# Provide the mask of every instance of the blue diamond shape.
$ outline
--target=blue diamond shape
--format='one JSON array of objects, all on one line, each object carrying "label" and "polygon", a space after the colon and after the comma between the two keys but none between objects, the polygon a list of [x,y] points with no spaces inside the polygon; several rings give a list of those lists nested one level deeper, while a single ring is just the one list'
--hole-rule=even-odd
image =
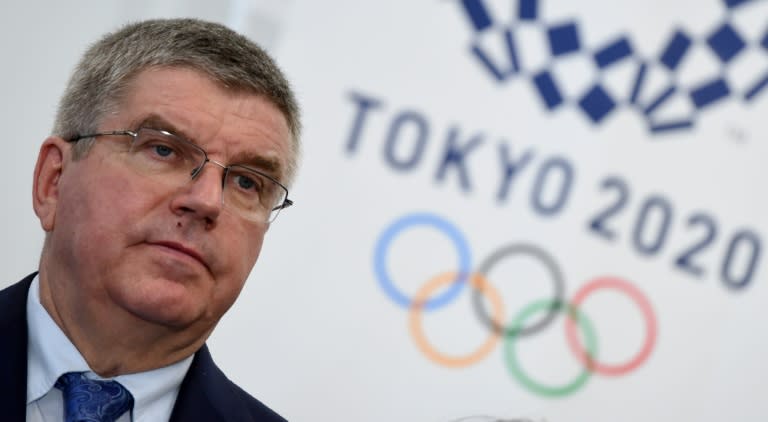
[{"label": "blue diamond shape", "polygon": [[562,25],[552,27],[548,29],[548,37],[550,45],[551,53],[555,56],[566,54],[579,50],[580,44],[576,25],[573,21]]},{"label": "blue diamond shape", "polygon": [[615,101],[608,94],[600,85],[596,85],[579,101],[579,105],[583,111],[587,114],[594,123],[598,123],[614,109],[616,105]]},{"label": "blue diamond shape", "polygon": [[536,20],[538,12],[538,0],[520,0],[518,10],[518,15],[521,20],[526,20],[531,21]]},{"label": "blue diamond shape", "polygon": [[627,38],[623,37],[618,40],[606,46],[594,54],[594,59],[600,69],[605,68],[627,57],[632,55],[632,48]]},{"label": "blue diamond shape", "polygon": [[729,87],[724,79],[718,79],[711,82],[703,84],[691,91],[690,96],[697,109],[701,109],[708,106],[717,101],[729,95],[730,91]]},{"label": "blue diamond shape", "polygon": [[766,31],[766,33],[762,39],[761,42],[761,46],[766,49],[768,49],[768,31]]},{"label": "blue diamond shape", "polygon": [[534,76],[533,81],[536,88],[548,109],[552,110],[563,103],[563,98],[551,74],[547,71],[543,71]]},{"label": "blue diamond shape", "polygon": [[715,32],[711,36],[707,38],[707,42],[712,49],[724,63],[729,61],[739,53],[746,45],[744,41],[728,23],[725,23]]},{"label": "blue diamond shape", "polygon": [[467,13],[475,29],[475,31],[480,32],[486,29],[492,25],[491,18],[482,0],[462,0],[465,12]]},{"label": "blue diamond shape", "polygon": [[752,0],[724,0],[727,8],[732,9],[737,7]]},{"label": "blue diamond shape", "polygon": [[678,66],[685,55],[688,51],[692,43],[691,39],[687,34],[680,30],[677,30],[670,41],[668,43],[660,58],[660,60],[668,69],[673,70]]}]

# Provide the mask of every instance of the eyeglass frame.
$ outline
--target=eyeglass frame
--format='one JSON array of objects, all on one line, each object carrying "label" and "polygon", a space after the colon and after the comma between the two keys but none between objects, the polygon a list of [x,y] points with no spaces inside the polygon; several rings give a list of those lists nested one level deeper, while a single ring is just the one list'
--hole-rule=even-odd
[{"label": "eyeglass frame", "polygon": [[224,169],[224,173],[222,177],[222,202],[223,196],[224,182],[231,167],[235,166],[240,167],[264,177],[276,184],[285,191],[285,197],[282,203],[276,206],[270,210],[270,215],[277,211],[272,218],[267,218],[266,222],[271,223],[275,220],[280,210],[287,208],[294,205],[294,201],[288,198],[289,193],[288,188],[273,177],[263,172],[241,164],[233,164],[227,165],[209,158],[207,151],[200,146],[178,135],[166,130],[143,126],[133,130],[119,130],[99,132],[81,135],[75,135],[70,138],[64,140],[69,143],[74,143],[86,138],[96,138],[102,136],[130,136],[134,143],[138,137],[139,133],[142,129],[155,131],[183,142],[193,148],[202,152],[204,159],[200,165],[194,169],[190,177],[190,181],[194,180],[202,171],[206,164],[212,163]]}]

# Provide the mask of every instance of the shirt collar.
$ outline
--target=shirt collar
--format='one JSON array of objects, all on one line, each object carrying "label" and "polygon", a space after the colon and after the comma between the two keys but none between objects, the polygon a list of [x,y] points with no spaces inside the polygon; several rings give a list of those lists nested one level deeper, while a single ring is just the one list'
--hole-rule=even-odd
[{"label": "shirt collar", "polygon": [[[103,379],[90,370],[85,360],[77,349],[61,330],[42,305],[39,298],[39,274],[31,284],[27,301],[27,315],[29,335],[28,356],[27,405],[39,399],[50,391],[59,377],[66,372],[86,372],[89,377],[96,379]],[[182,381],[193,360],[193,355],[188,358],[168,366],[148,371],[115,377],[114,379],[130,391],[134,398],[133,420],[140,420],[143,414],[161,412],[170,415]]]}]

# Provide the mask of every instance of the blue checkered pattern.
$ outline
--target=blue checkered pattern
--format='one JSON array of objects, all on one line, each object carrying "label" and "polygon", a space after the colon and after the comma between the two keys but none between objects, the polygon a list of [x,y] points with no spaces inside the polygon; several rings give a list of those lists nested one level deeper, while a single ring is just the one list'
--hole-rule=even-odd
[{"label": "blue checkered pattern", "polygon": [[[747,40],[732,19],[732,13],[760,0],[721,0],[723,18],[717,21],[707,33],[692,34],[683,29],[674,27],[654,57],[643,57],[632,48],[629,34],[618,34],[599,46],[585,46],[581,38],[577,20],[548,24],[540,15],[540,0],[518,0],[512,18],[494,16],[483,0],[461,0],[462,9],[469,20],[473,35],[471,50],[473,56],[489,76],[498,83],[505,83],[514,79],[529,79],[544,108],[551,112],[565,106],[577,107],[589,122],[599,125],[622,107],[633,109],[645,121],[651,133],[660,133],[692,128],[696,120],[709,107],[727,100],[735,100],[750,104],[768,87],[768,69],[754,69],[754,75],[748,80],[735,80],[729,77],[729,67],[743,55],[752,52],[768,55],[768,24],[759,40]],[[558,61],[580,54],[588,54],[594,64],[594,83],[581,93],[570,96],[565,93],[555,71]],[[544,67],[530,68],[521,59],[521,52],[532,46],[520,45],[516,38],[516,32],[525,25],[535,27],[543,33],[549,59]],[[679,78],[680,69],[697,49],[713,55],[720,71],[709,79],[687,83]],[[612,67],[628,62],[635,68],[634,77],[624,96],[613,93],[600,83],[603,75],[611,71]],[[502,56],[490,53],[481,40],[490,36],[499,36],[506,47]],[[669,85],[652,93],[648,83],[649,73],[668,74]],[[683,102],[689,107],[687,114],[670,118],[663,113],[664,107],[674,101]]]}]

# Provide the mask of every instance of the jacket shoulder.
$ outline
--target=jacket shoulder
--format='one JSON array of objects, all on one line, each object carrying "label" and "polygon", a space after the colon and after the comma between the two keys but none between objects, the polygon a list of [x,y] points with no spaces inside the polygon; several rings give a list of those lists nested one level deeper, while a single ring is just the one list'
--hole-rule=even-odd
[{"label": "jacket shoulder", "polygon": [[227,378],[227,381],[230,385],[234,395],[239,396],[249,410],[249,412],[255,421],[276,422],[286,422],[286,419],[285,419],[270,408],[244,390],[236,384]]},{"label": "jacket shoulder", "polygon": [[0,291],[0,332],[4,338],[0,345],[0,406],[3,410],[2,420],[24,420],[26,409],[27,361],[27,345],[28,339],[26,313],[27,295],[31,282],[36,274],[35,272],[21,281]]},{"label": "jacket shoulder", "polygon": [[204,345],[196,354],[190,367],[182,383],[171,418],[171,422],[182,421],[217,421],[286,422],[286,420],[267,406],[252,396],[229,379],[213,361],[208,348]]}]

